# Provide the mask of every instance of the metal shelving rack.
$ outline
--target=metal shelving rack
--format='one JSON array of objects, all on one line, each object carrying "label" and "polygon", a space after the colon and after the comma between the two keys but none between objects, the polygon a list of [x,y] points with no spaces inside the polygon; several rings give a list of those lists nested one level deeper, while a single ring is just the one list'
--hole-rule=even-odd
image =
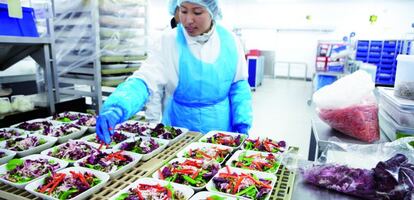
[{"label": "metal shelving rack", "polygon": [[[40,68],[44,70],[43,76],[44,80],[42,81],[37,81],[37,85],[38,93],[42,92],[46,93],[49,112],[53,114],[55,111],[54,77],[55,65],[54,54],[52,48],[53,44],[52,40],[54,33],[50,27],[54,27],[52,20],[46,20],[47,32],[47,36],[43,37],[32,37],[10,36],[0,36],[0,70],[4,70],[10,67],[16,63],[29,56],[38,64]],[[26,75],[22,76],[8,77],[0,79],[0,83],[8,83],[29,80],[36,80],[34,75]],[[49,10],[45,11],[49,13]]]},{"label": "metal shelving rack", "polygon": [[[105,55],[101,23],[103,19],[101,12],[101,6],[106,2],[114,3],[109,0],[79,0],[71,1],[70,4],[60,4],[56,2],[62,1],[66,3],[70,1],[63,0],[55,0],[55,14],[56,18],[55,25],[56,38],[55,42],[57,47],[57,62],[56,83],[57,98],[58,102],[63,101],[64,98],[69,98],[90,97],[93,108],[99,113],[104,97],[109,95],[117,85],[123,81],[119,79],[115,80],[111,79],[121,77],[118,75],[127,75],[138,69],[140,63],[135,63],[133,68],[129,65],[129,67],[124,69],[108,69],[103,67],[106,63],[113,64],[123,64],[127,61],[135,61],[144,60],[146,56],[148,28],[147,27],[147,0],[134,1],[138,7],[143,8],[145,13],[142,17],[144,20],[144,32],[143,37],[145,41],[145,55],[138,57],[118,54],[117,60],[109,60]],[[73,39],[78,45],[69,46],[59,46],[70,40],[62,42],[62,38],[69,39]],[[79,34],[68,34],[64,32],[73,28],[79,28]],[[115,35],[109,39],[115,39],[122,40],[121,34]],[[72,18],[71,23],[79,23],[73,25],[68,23]],[[122,30],[121,27],[116,29]],[[72,19],[79,19],[77,21]]]}]

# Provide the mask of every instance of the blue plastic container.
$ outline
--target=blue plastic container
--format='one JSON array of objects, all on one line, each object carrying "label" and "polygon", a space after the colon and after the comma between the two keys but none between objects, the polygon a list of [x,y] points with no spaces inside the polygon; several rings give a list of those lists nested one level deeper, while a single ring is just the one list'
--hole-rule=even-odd
[{"label": "blue plastic container", "polygon": [[333,72],[343,72],[344,70],[344,65],[328,65],[328,71]]},{"label": "blue plastic container", "polygon": [[23,17],[22,19],[16,18],[10,18],[8,14],[8,8],[6,4],[4,4],[0,3],[0,35],[13,36],[37,37],[39,37],[36,26],[34,18],[34,12],[33,8],[31,8],[23,7]]},{"label": "blue plastic container", "polygon": [[381,53],[379,52],[370,52],[369,54],[369,58],[380,58],[381,57]]},{"label": "blue plastic container", "polygon": [[317,77],[317,87],[316,85],[317,90],[327,85],[329,85],[336,81],[337,79],[337,77],[335,76],[327,75],[323,75],[319,74]]}]

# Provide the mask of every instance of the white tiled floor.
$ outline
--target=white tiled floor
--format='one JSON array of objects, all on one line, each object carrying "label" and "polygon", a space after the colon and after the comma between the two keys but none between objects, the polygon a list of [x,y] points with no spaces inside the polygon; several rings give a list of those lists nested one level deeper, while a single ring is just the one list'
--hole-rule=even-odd
[{"label": "white tiled floor", "polygon": [[253,93],[253,125],[250,131],[250,136],[270,137],[278,140],[282,139],[287,141],[288,145],[299,147],[299,156],[304,159],[307,159],[308,155],[309,142],[310,138],[312,109],[307,104],[307,102],[310,98],[312,90],[311,82],[306,82],[302,80],[274,79],[266,79],[265,77],[261,86],[258,87]]}]

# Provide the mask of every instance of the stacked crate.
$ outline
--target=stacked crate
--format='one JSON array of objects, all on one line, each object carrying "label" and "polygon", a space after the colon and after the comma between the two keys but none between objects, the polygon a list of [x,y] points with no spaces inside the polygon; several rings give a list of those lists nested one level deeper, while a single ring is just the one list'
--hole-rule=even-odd
[{"label": "stacked crate", "polygon": [[409,54],[411,49],[411,41],[407,40],[360,40],[357,42],[356,55],[356,60],[357,60],[373,64],[377,66],[376,83],[378,85],[387,85],[391,86],[394,85],[396,68],[397,64],[396,58],[398,54]]}]

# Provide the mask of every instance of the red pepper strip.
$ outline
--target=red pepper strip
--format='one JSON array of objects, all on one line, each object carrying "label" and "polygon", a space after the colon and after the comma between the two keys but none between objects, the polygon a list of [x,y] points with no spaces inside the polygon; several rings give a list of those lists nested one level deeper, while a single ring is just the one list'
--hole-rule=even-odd
[{"label": "red pepper strip", "polygon": [[174,173],[178,173],[190,175],[194,173],[194,171],[190,169],[173,169],[172,172]]},{"label": "red pepper strip", "polygon": [[233,194],[236,194],[241,183],[244,178],[243,177],[239,177],[233,189]]},{"label": "red pepper strip", "polygon": [[255,145],[256,148],[260,146],[260,143],[259,136],[255,142],[254,141]]},{"label": "red pepper strip", "polygon": [[99,147],[98,150],[102,150],[101,149],[104,143],[102,142],[101,142]]},{"label": "red pepper strip", "polygon": [[184,160],[186,161],[182,163],[182,165],[186,165],[193,166],[199,168],[200,168],[202,163],[200,163],[196,161],[188,160]]},{"label": "red pepper strip", "polygon": [[231,174],[230,169],[228,165],[226,165],[226,169],[228,174]]},{"label": "red pepper strip", "polygon": [[265,148],[268,152],[271,152],[271,148],[269,147],[267,143],[263,143],[263,144]]},{"label": "red pepper strip", "polygon": [[167,195],[170,199],[172,197],[172,193],[171,190],[167,189]]},{"label": "red pepper strip", "polygon": [[139,185],[138,189],[141,190],[148,190],[152,188],[160,192],[166,191],[166,188],[162,186],[159,184],[155,185],[143,184],[139,184]]},{"label": "red pepper strip", "polygon": [[66,174],[62,174],[62,175],[57,178],[57,179],[50,189],[48,193],[50,195],[53,191],[64,178],[65,178]]},{"label": "red pepper strip", "polygon": [[158,174],[160,179],[163,180],[164,180],[164,177],[160,169],[158,169]]},{"label": "red pepper strip", "polygon": [[189,157],[191,157],[192,153],[192,149],[190,149],[189,152]]},{"label": "red pepper strip", "polygon": [[140,191],[139,192],[138,188],[137,188],[133,190],[137,195],[139,200],[145,200],[145,199],[142,195]]},{"label": "red pepper strip", "polygon": [[211,159],[213,158],[204,152],[200,150],[201,151],[198,151],[200,154],[209,159]]},{"label": "red pepper strip", "polygon": [[262,163],[263,165],[270,168],[273,167],[271,164],[266,163]]},{"label": "red pepper strip", "polygon": [[196,179],[196,178],[201,170],[197,170],[194,174],[194,175],[191,176],[192,179]]},{"label": "red pepper strip", "polygon": [[257,153],[259,154],[254,154],[246,156],[245,155],[246,158],[259,157],[260,159],[261,155],[262,154]]},{"label": "red pepper strip", "polygon": [[114,153],[109,154],[107,157],[107,159],[115,158],[122,161],[128,160],[122,155],[121,154],[123,151],[122,150]]},{"label": "red pepper strip", "polygon": [[89,183],[87,182],[85,178],[81,172],[77,173],[73,171],[70,171],[70,172],[74,178],[77,178],[84,184],[88,187],[90,187]]},{"label": "red pepper strip", "polygon": [[274,146],[278,148],[281,147],[279,145],[272,142],[265,142],[268,144]]},{"label": "red pepper strip", "polygon": [[215,200],[213,198],[209,197],[208,196],[206,200]]},{"label": "red pepper strip", "polygon": [[259,163],[254,161],[252,163],[257,166],[257,169],[261,171],[263,171],[263,170]]},{"label": "red pepper strip", "polygon": [[225,137],[230,135],[228,135],[220,132],[216,134],[218,135],[216,136],[221,137]]},{"label": "red pepper strip", "polygon": [[219,173],[219,177],[228,178],[235,178],[235,180],[238,176],[233,174],[223,173]]},{"label": "red pepper strip", "polygon": [[58,178],[62,176],[62,175],[61,173],[57,173],[52,176],[52,180],[46,185],[42,187],[39,191],[39,192],[44,193],[50,186],[54,184],[54,183],[57,179]]},{"label": "red pepper strip", "polygon": [[251,176],[247,174],[243,174],[243,176],[248,178],[255,182],[257,185],[261,185],[267,188],[271,188],[272,187],[260,181],[255,179]]}]

